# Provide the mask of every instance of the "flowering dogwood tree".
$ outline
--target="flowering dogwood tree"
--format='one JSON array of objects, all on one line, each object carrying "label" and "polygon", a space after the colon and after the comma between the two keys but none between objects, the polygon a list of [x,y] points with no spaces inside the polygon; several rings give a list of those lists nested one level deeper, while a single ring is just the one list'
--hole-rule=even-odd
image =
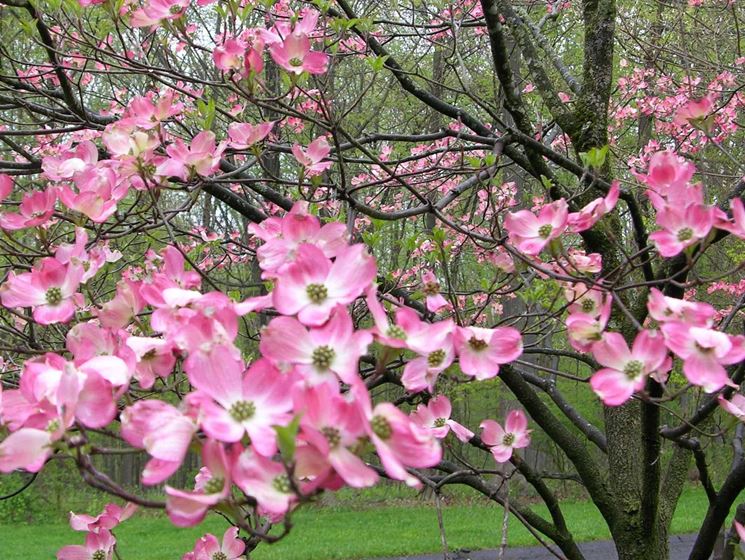
[{"label": "flowering dogwood tree", "polygon": [[[0,387],[0,472],[40,472],[52,457],[72,462],[86,484],[122,500],[102,511],[71,515],[71,526],[86,537],[58,551],[58,559],[112,559],[116,549],[115,529],[140,507],[162,509],[176,527],[195,526],[214,510],[231,523],[222,538],[207,533],[183,559],[238,559],[290,532],[292,514],[323,492],[372,486],[383,477],[439,493],[446,485],[466,484],[501,505],[562,558],[583,559],[551,481],[559,476],[580,484],[606,523],[622,560],[665,560],[672,514],[693,464],[710,503],[689,559],[705,560],[724,529],[731,559],[745,519],[743,505],[732,528],[724,526],[745,485],[744,430],[745,337],[743,332],[745,210],[740,127],[743,79],[739,3],[714,0],[680,2],[460,0],[412,3],[262,0],[0,0],[0,143],[2,380]],[[165,485],[162,501],[128,487],[101,469],[96,458],[119,453],[122,445],[143,457],[142,485]],[[532,437],[551,441],[569,471],[557,474],[527,459]],[[462,419],[452,401],[478,393],[490,399],[492,418]],[[190,451],[201,456],[201,469],[189,488],[171,483]],[[549,507],[545,517],[507,490],[519,478]],[[731,466],[721,474],[709,469],[723,437],[732,445]],[[593,419],[569,395],[590,396],[598,412]],[[463,456],[464,447],[490,460],[482,469]]]}]

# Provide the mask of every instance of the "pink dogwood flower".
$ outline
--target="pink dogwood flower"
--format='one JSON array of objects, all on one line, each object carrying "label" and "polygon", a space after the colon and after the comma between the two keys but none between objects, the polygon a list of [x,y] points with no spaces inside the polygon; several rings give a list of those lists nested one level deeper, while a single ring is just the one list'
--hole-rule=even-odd
[{"label": "pink dogwood flower", "polygon": [[6,213],[0,214],[0,229],[12,231],[33,227],[43,226],[49,222],[53,215],[58,193],[55,188],[49,188],[44,191],[35,191],[25,194],[20,204],[18,213]]},{"label": "pink dogwood flower", "polygon": [[707,392],[714,392],[726,385],[732,384],[723,365],[735,364],[745,358],[745,337],[740,335],[734,336],[712,329],[699,327],[677,321],[669,321],[661,326],[667,347],[683,361],[683,372],[690,383],[701,387]]},{"label": "pink dogwood flower", "polygon": [[238,458],[234,470],[234,478],[236,485],[248,495],[255,498],[259,506],[259,511],[275,520],[284,516],[296,500],[289,477],[285,468],[282,464],[259,454],[250,449],[246,449]]},{"label": "pink dogwood flower", "polygon": [[425,390],[432,392],[439,374],[452,364],[455,356],[453,337],[454,324],[449,319],[432,324],[424,323],[426,331],[420,332],[423,336],[418,337],[406,338],[406,347],[418,353],[418,357],[410,360],[406,363],[401,379],[404,386],[408,391],[417,392]]},{"label": "pink dogwood flower", "polygon": [[97,532],[91,532],[86,535],[85,545],[69,545],[61,548],[57,553],[57,560],[113,560],[114,548],[116,541],[112,534],[107,529],[102,529]]},{"label": "pink dogwood flower", "polygon": [[430,270],[424,270],[422,274],[423,291],[426,297],[425,301],[427,310],[433,313],[437,313],[441,309],[450,306],[450,304],[440,292],[440,285],[435,275]]},{"label": "pink dogwood flower", "polygon": [[286,385],[286,378],[266,359],[258,359],[244,372],[243,360],[236,360],[229,351],[220,349],[207,358],[194,363],[187,375],[200,394],[210,397],[201,401],[201,426],[208,435],[217,440],[231,443],[240,441],[246,432],[250,436],[252,447],[260,454],[271,457],[276,451],[276,436],[273,425],[286,425],[290,420],[291,396]]},{"label": "pink dogwood flower", "polygon": [[[376,338],[380,343],[393,348],[402,348],[421,349],[426,353],[428,346],[431,342],[431,324],[421,320],[417,312],[406,306],[397,307],[395,313],[395,321],[391,322],[385,310],[377,297],[375,285],[368,289],[366,296],[367,305],[374,320],[374,327],[372,331]],[[452,322],[438,322],[444,325],[449,325],[448,331],[452,330]]]},{"label": "pink dogwood flower", "polygon": [[14,183],[12,179],[9,175],[5,174],[0,174],[0,201],[5,200],[12,192],[14,187]]},{"label": "pink dogwood flower", "polygon": [[132,336],[127,338],[126,345],[134,352],[137,362],[135,376],[138,380],[141,387],[147,389],[152,387],[156,377],[164,378],[171,374],[177,358],[173,353],[173,345],[166,340],[154,338]]},{"label": "pink dogwood flower", "polygon": [[377,473],[366,465],[352,450],[358,445],[360,437],[364,435],[365,429],[361,418],[355,406],[342,396],[335,387],[328,383],[311,387],[295,386],[293,394],[294,410],[301,415],[302,438],[315,448],[329,463],[346,484],[356,488],[372,486],[378,479]]},{"label": "pink dogwood flower", "polygon": [[498,374],[500,365],[508,363],[518,358],[523,352],[521,332],[509,327],[492,329],[470,326],[472,327],[456,327],[454,334],[454,342],[461,370],[466,374],[480,380],[492,378]]},{"label": "pink dogwood flower", "polygon": [[403,412],[389,402],[379,403],[373,409],[369,393],[363,383],[359,382],[351,387],[358,409],[365,421],[365,429],[376,450],[386,472],[391,479],[404,481],[408,486],[421,487],[421,481],[407,472],[406,467],[421,468],[429,468],[439,463],[442,455],[442,449],[437,440],[430,432],[419,426]]},{"label": "pink dogwood flower", "polygon": [[543,206],[537,216],[528,210],[523,210],[513,213],[508,213],[504,220],[504,227],[508,231],[510,242],[520,251],[527,255],[534,256],[538,255],[546,245],[564,233],[567,227],[568,219],[568,207],[564,198]]},{"label": "pink dogwood flower", "polygon": [[225,148],[225,142],[216,146],[214,133],[210,131],[202,131],[194,137],[189,147],[180,139],[175,139],[173,143],[165,149],[169,157],[156,168],[156,174],[163,177],[177,177],[185,181],[195,175],[206,177],[211,175],[218,170],[220,159]]},{"label": "pink dogwood flower", "polygon": [[248,123],[232,123],[228,128],[228,133],[230,140],[229,145],[233,148],[239,150],[245,150],[265,139],[271,131],[275,121],[273,121],[259,123],[255,125]]},{"label": "pink dogwood flower", "polygon": [[732,198],[730,201],[730,205],[732,212],[732,220],[726,219],[726,216],[719,216],[715,225],[719,229],[725,230],[742,239],[745,239],[745,206],[741,198]]},{"label": "pink dogwood flower", "polygon": [[101,530],[111,530],[132,516],[138,508],[137,504],[127,503],[123,508],[117,504],[111,503],[105,506],[101,514],[97,516],[92,516],[85,514],[77,514],[70,511],[69,520],[71,528],[76,531],[81,531],[98,532]]},{"label": "pink dogwood flower", "polygon": [[328,69],[329,57],[327,54],[317,51],[312,51],[310,39],[305,33],[301,33],[291,32],[282,42],[272,44],[269,48],[270,53],[274,61],[282,68],[288,72],[295,75],[299,75],[305,72],[316,75],[325,73]]},{"label": "pink dogwood flower", "polygon": [[140,401],[126,408],[121,414],[121,436],[133,447],[146,450],[152,457],[145,466],[142,476],[142,483],[148,485],[159,484],[172,475],[181,465],[187,453],[197,428],[195,420],[169,404],[159,400],[149,399]]},{"label": "pink dogwood flower", "polygon": [[611,212],[615,207],[619,198],[620,192],[620,183],[614,180],[608,192],[605,197],[596,199],[588,204],[579,211],[568,215],[568,230],[575,233],[586,231],[596,224],[603,216]]},{"label": "pink dogwood flower", "polygon": [[204,518],[209,508],[229,498],[232,484],[232,473],[236,458],[233,450],[227,451],[221,443],[207,439],[202,449],[202,458],[204,465],[195,478],[196,483],[194,491],[185,491],[166,486],[166,511],[172,523],[178,527],[189,527],[199,524]]},{"label": "pink dogwood flower", "polygon": [[267,222],[274,219],[274,223],[249,226],[249,232],[263,239],[265,243],[256,250],[259,264],[263,271],[262,277],[267,278],[281,275],[296,258],[298,248],[305,243],[312,244],[322,251],[327,258],[332,258],[347,247],[347,236],[346,225],[340,222],[331,222],[322,226],[318,218],[308,213],[308,204],[304,202],[296,202],[291,210],[281,218],[270,218]]},{"label": "pink dogwood flower", "polygon": [[513,410],[508,413],[504,429],[500,424],[493,420],[488,419],[483,421],[480,426],[482,430],[481,439],[489,448],[496,462],[503,463],[507,462],[512,457],[514,450],[527,447],[530,443],[530,430],[527,429],[528,423],[527,418],[521,410]]},{"label": "pink dogwood flower", "polygon": [[717,312],[711,305],[701,302],[693,302],[665,296],[661,291],[656,288],[651,288],[647,305],[649,313],[652,318],[660,323],[671,321],[679,321],[693,326],[709,328],[712,324]]},{"label": "pink dogwood flower", "polygon": [[709,233],[714,224],[715,214],[713,207],[696,204],[692,204],[683,209],[669,206],[657,213],[657,224],[664,229],[651,233],[649,237],[661,255],[665,257],[675,256],[688,247],[705,238]]},{"label": "pink dogwood flower", "polygon": [[605,367],[597,371],[590,380],[591,387],[607,406],[617,406],[624,403],[635,393],[644,388],[648,376],[653,375],[661,376],[668,372],[672,363],[661,336],[653,331],[644,330],[637,335],[630,351],[623,337],[618,333],[605,333],[601,341],[593,345],[592,352],[598,362]]},{"label": "pink dogwood flower", "polygon": [[273,294],[274,308],[284,315],[297,315],[300,322],[308,326],[319,326],[327,321],[332,310],[339,304],[346,305],[353,301],[366,290],[375,277],[377,270],[374,258],[369,255],[365,246],[361,244],[351,245],[340,251],[332,263],[317,246],[302,243],[297,249],[295,261],[277,281]]},{"label": "pink dogwood flower", "polygon": [[686,124],[699,125],[707,127],[711,125],[706,123],[707,117],[714,111],[714,96],[710,94],[698,100],[691,99],[677,110],[673,120],[674,124],[681,126]]},{"label": "pink dogwood flower", "polygon": [[573,348],[579,352],[589,352],[593,344],[601,340],[602,336],[610,317],[612,302],[611,298],[606,298],[599,311],[591,314],[580,312],[571,313],[567,318],[565,323],[567,328],[568,341]]},{"label": "pink dogwood flower", "polygon": [[430,430],[435,437],[439,439],[444,439],[451,430],[460,441],[467,442],[474,436],[474,433],[450,418],[452,410],[451,404],[448,398],[444,395],[438,395],[427,403],[418,405],[416,411],[411,414],[411,418],[419,425]]},{"label": "pink dogwood flower", "polygon": [[355,330],[351,317],[343,306],[339,306],[332,312],[328,321],[321,327],[308,329],[293,317],[280,317],[273,319],[264,331],[260,343],[260,350],[263,355],[282,369],[290,369],[286,366],[296,366],[298,371],[308,383],[315,384],[329,381],[329,375],[336,376],[345,383],[351,383],[359,379],[358,370],[359,359],[365,352],[372,341],[372,334],[363,330]]},{"label": "pink dogwood flower", "polygon": [[217,68],[226,72],[230,70],[240,70],[243,65],[243,60],[247,47],[246,43],[239,38],[232,37],[225,39],[222,45],[214,49],[213,54],[213,60]]},{"label": "pink dogwood flower", "polygon": [[225,532],[221,542],[213,535],[209,533],[198,539],[192,552],[186,554],[181,560],[241,560],[245,548],[245,544],[238,536],[238,527],[229,527]]},{"label": "pink dogwood flower", "polygon": [[718,398],[718,402],[721,407],[730,414],[734,416],[740,421],[745,422],[745,395],[735,393],[730,400],[725,399],[721,394]]},{"label": "pink dogwood flower", "polygon": [[163,20],[174,20],[183,16],[190,3],[189,0],[149,0],[143,7],[133,12],[129,23],[134,27],[147,27],[156,28]]},{"label": "pink dogwood flower", "polygon": [[678,155],[670,151],[661,151],[655,153],[650,159],[648,171],[646,175],[638,173],[634,173],[635,177],[642,182],[648,185],[653,192],[660,196],[665,197],[669,191],[681,188],[687,185],[695,172],[695,166],[679,157]]},{"label": "pink dogwood flower", "polygon": [[40,324],[47,325],[60,322],[64,323],[69,321],[74,315],[76,307],[76,295],[84,271],[82,267],[70,264],[64,265],[54,258],[46,257],[39,261],[32,272],[24,273],[17,275],[11,271],[7,281],[0,288],[0,300],[5,307],[33,307],[33,319]]},{"label": "pink dogwood flower", "polygon": [[330,147],[325,137],[319,137],[314,140],[308,145],[307,149],[296,143],[292,148],[292,153],[300,165],[303,166],[305,174],[308,176],[316,175],[328,169],[333,165],[333,161],[321,161],[328,156],[330,152]]},{"label": "pink dogwood flower", "polygon": [[95,144],[90,141],[83,141],[73,148],[61,151],[57,156],[47,156],[42,159],[42,168],[46,177],[55,181],[60,181],[73,178],[75,174],[95,164],[98,160],[98,150]]}]

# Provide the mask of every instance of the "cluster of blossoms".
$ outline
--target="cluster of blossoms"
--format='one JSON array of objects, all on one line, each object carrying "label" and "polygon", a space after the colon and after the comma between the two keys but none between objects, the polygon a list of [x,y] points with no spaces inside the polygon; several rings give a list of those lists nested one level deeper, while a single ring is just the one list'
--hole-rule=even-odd
[{"label": "cluster of blossoms", "polygon": [[318,11],[307,8],[303,11],[298,21],[277,21],[271,29],[259,28],[252,28],[245,31],[238,36],[224,36],[222,45],[216,48],[213,53],[213,59],[217,68],[224,72],[228,72],[237,78],[252,78],[260,74],[264,67],[264,51],[266,46],[274,62],[291,75],[296,77],[306,72],[310,74],[323,74],[328,70],[329,58],[326,53],[311,50],[311,37],[315,34],[319,16]]},{"label": "cluster of blossoms", "polygon": [[[634,393],[641,391],[650,377],[661,383],[665,382],[673,365],[670,351],[681,360],[683,373],[689,382],[709,392],[714,392],[731,383],[724,366],[737,363],[745,358],[745,336],[731,335],[715,330],[716,311],[711,305],[668,297],[655,288],[651,288],[648,302],[649,322],[655,321],[657,328],[645,328],[638,333],[631,348],[619,333],[606,332],[613,301],[602,279],[589,280],[588,276],[600,272],[601,255],[582,255],[578,258],[559,254],[562,247],[556,244],[564,233],[584,231],[614,207],[619,195],[618,185],[614,184],[606,197],[597,199],[577,213],[569,213],[567,203],[562,199],[542,207],[537,215],[526,210],[508,214],[504,221],[511,243],[516,250],[555,274],[577,276],[578,282],[563,281],[568,313],[565,323],[569,342],[577,352],[591,352],[602,368],[591,377],[590,385],[607,406],[623,405]],[[652,155],[647,173],[635,176],[648,187],[646,194],[656,210],[656,222],[661,229],[652,233],[649,237],[662,257],[673,257],[684,251],[690,254],[718,228],[745,240],[745,210],[740,199],[732,199],[732,218],[716,206],[705,204],[702,184],[690,183],[696,167],[671,152],[663,151]],[[550,247],[556,262],[544,264],[536,258],[545,247]]]},{"label": "cluster of blossoms", "polygon": [[[76,428],[99,429],[120,421],[122,439],[151,456],[142,473],[143,484],[163,484],[177,471],[191,446],[201,447],[202,465],[192,490],[166,487],[168,515],[176,526],[199,524],[211,507],[239,507],[235,487],[254,502],[258,513],[276,521],[316,490],[374,485],[379,475],[362,457],[374,449],[387,476],[414,486],[422,484],[408,469],[432,467],[441,460],[440,441],[451,430],[465,442],[474,434],[450,418],[450,404],[444,394],[432,399],[409,416],[391,403],[373,403],[359,364],[374,341],[389,349],[403,349],[414,354],[405,367],[401,383],[410,391],[434,390],[437,376],[458,357],[463,373],[481,380],[497,375],[500,365],[516,359],[522,351],[520,332],[510,328],[457,327],[450,319],[427,323],[412,308],[400,305],[391,321],[375,290],[376,262],[363,245],[348,243],[344,224],[322,224],[299,202],[291,212],[250,227],[252,233],[265,242],[256,250],[263,277],[274,284],[271,292],[236,303],[220,292],[200,292],[201,274],[185,268],[185,258],[177,247],[166,247],[160,255],[151,254],[143,269],[125,274],[111,300],[92,310],[95,319],[73,325],[66,338],[67,355],[50,353],[24,362],[18,388],[0,393],[0,421],[11,433],[0,444],[0,472],[22,468],[36,473],[53,453],[70,450],[84,443]],[[30,272],[10,276],[0,290],[4,307],[31,307],[34,319],[41,324],[68,323],[84,300],[78,288],[117,255],[100,247],[88,249],[85,231],[78,228],[75,245],[63,245]],[[491,421],[484,425],[484,443],[493,447],[495,459],[505,461],[528,442],[525,416],[508,419],[506,432]],[[248,364],[235,343],[241,316],[270,307],[278,314],[263,330],[259,347],[261,357]],[[177,405],[146,397],[122,408],[121,400],[130,389],[147,389],[177,373],[180,366],[193,389]],[[87,535],[86,548],[109,558],[115,541],[102,522]],[[371,329],[356,328],[349,306],[363,296],[375,321]],[[282,453],[278,431],[296,427],[292,454]],[[206,536],[192,552],[194,559],[218,544]],[[234,535],[226,537],[223,546],[240,556]],[[430,305],[442,305],[430,285]],[[135,319],[149,311],[149,328]],[[69,547],[60,551],[60,558],[72,558]]]}]

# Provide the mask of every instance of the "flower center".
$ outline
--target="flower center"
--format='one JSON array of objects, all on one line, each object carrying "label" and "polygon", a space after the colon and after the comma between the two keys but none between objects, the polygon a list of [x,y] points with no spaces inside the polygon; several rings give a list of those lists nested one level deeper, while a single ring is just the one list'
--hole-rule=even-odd
[{"label": "flower center", "polygon": [[326,300],[328,296],[328,291],[326,287],[322,284],[309,284],[306,288],[306,292],[311,302],[315,304],[319,304]]},{"label": "flower center", "polygon": [[590,313],[594,311],[595,309],[595,303],[592,299],[588,298],[587,298],[582,301],[581,305],[582,311],[586,313]]},{"label": "flower center", "polygon": [[147,361],[151,360],[155,358],[157,353],[155,349],[154,348],[149,350],[141,357],[142,362],[143,361]]},{"label": "flower center", "polygon": [[430,296],[434,296],[439,294],[440,288],[439,283],[435,282],[429,282],[424,284],[423,291],[425,295]]},{"label": "flower center", "polygon": [[468,343],[471,348],[476,351],[480,351],[484,349],[488,346],[488,343],[473,336],[469,339]]},{"label": "flower center", "polygon": [[281,474],[273,479],[272,483],[272,487],[279,492],[287,494],[291,493],[291,486],[289,478],[286,474]]},{"label": "flower center", "polygon": [[393,325],[389,327],[389,328],[386,334],[389,338],[405,340],[407,336],[405,332],[402,328],[397,325]]},{"label": "flower center", "polygon": [[225,479],[221,477],[213,477],[207,481],[204,486],[204,494],[213,494],[218,493],[222,491],[225,485]]},{"label": "flower center", "polygon": [[172,5],[169,9],[170,14],[175,15],[180,14],[182,11],[182,7],[178,5]]},{"label": "flower center", "polygon": [[91,556],[91,560],[106,560],[106,553],[104,550],[100,549],[94,552]]},{"label": "flower center", "polygon": [[444,350],[439,349],[435,351],[430,353],[429,354],[427,360],[429,367],[433,367],[432,368],[440,366],[443,362],[445,358],[446,354]]},{"label": "flower center", "polygon": [[626,376],[630,379],[634,379],[642,373],[643,369],[643,363],[638,360],[630,360],[625,366],[623,371]]},{"label": "flower center", "polygon": [[340,432],[337,428],[330,426],[325,426],[321,431],[327,440],[330,448],[336,448],[340,444],[341,440],[341,436]]},{"label": "flower center", "polygon": [[440,428],[445,426],[446,424],[447,419],[445,418],[440,417],[440,418],[435,419],[434,424],[435,427]]},{"label": "flower center", "polygon": [[503,442],[502,440],[503,445],[508,446],[512,446],[512,445],[515,441],[515,435],[512,433],[505,433],[503,437]]},{"label": "flower center", "polygon": [[376,436],[378,436],[381,440],[385,440],[389,439],[392,435],[392,428],[390,424],[386,418],[379,415],[377,415],[372,418],[371,423],[372,429]]},{"label": "flower center", "polygon": [[46,431],[52,433],[56,432],[60,427],[60,423],[58,419],[53,419],[48,422],[48,423],[46,427]]},{"label": "flower center", "polygon": [[60,287],[52,287],[47,290],[45,295],[46,299],[48,305],[55,306],[60,304],[62,300],[62,293]]},{"label": "flower center", "polygon": [[545,239],[546,239],[550,236],[553,231],[553,226],[550,224],[545,224],[541,226],[540,226],[538,230],[538,234],[540,238]]},{"label": "flower center", "polygon": [[697,342],[695,342],[695,347],[697,351],[703,354],[710,354],[714,352],[714,348],[712,347],[707,347],[703,346]]},{"label": "flower center", "polygon": [[322,370],[329,369],[336,355],[334,350],[328,346],[324,345],[325,346],[320,346],[315,349],[312,354],[312,362],[315,367]]},{"label": "flower center", "polygon": [[299,67],[303,65],[303,61],[299,58],[296,57],[289,60],[289,64],[294,67]]},{"label": "flower center", "polygon": [[244,400],[235,402],[230,408],[229,413],[233,419],[239,422],[243,422],[252,418],[256,412],[256,408],[253,402]]},{"label": "flower center", "polygon": [[678,233],[677,237],[680,242],[684,242],[690,240],[693,236],[693,230],[690,228],[686,227],[681,229]]},{"label": "flower center", "polygon": [[228,559],[227,555],[223,552],[222,551],[218,551],[212,555],[212,560],[228,560]]}]

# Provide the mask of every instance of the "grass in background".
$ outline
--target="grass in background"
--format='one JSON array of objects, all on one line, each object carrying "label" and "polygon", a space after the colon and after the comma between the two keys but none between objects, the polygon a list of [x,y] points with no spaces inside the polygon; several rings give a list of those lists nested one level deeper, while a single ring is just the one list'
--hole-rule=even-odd
[{"label": "grass in background", "polygon": [[[261,546],[251,557],[256,560],[320,560],[366,558],[433,552],[441,550],[435,507],[428,503],[403,503],[393,506],[361,507],[345,504],[345,495],[341,494],[338,505],[316,506],[305,508],[293,516],[294,528],[290,535],[277,544]],[[192,547],[197,538],[207,532],[221,536],[226,527],[224,520],[212,515],[199,527],[188,529],[176,529],[164,518],[138,515],[124,523],[117,530],[122,560],[177,560]],[[467,548],[472,550],[498,547],[501,541],[502,509],[496,505],[475,502],[469,505],[449,505],[442,508],[449,549]],[[0,559],[5,560],[52,560],[58,548],[66,544],[83,544],[83,534],[72,531],[65,523],[45,525],[0,525]],[[578,541],[599,540],[609,538],[607,530],[595,508],[588,502],[567,502],[562,505],[568,525]],[[702,489],[686,489],[678,505],[672,525],[673,533],[689,533],[697,530],[706,510],[706,499]],[[508,539],[510,546],[527,546],[536,544],[533,538],[516,519],[510,517]],[[535,511],[547,515],[545,508],[535,505]]]}]

